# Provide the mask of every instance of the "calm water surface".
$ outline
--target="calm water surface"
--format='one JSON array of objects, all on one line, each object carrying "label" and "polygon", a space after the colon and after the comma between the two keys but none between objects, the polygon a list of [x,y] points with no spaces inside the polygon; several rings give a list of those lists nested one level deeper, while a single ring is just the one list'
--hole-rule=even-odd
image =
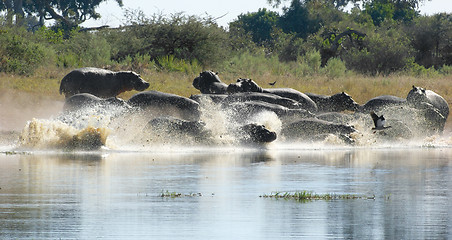
[{"label": "calm water surface", "polygon": [[[268,150],[230,149],[214,151],[190,151],[175,153],[64,153],[0,154],[0,239],[123,239],[127,238],[140,239],[272,239],[295,238],[321,239],[330,238],[381,239],[452,239],[452,148],[417,148],[410,149]],[[376,197],[368,199],[298,202],[291,200],[261,198],[259,195],[304,190],[320,193],[353,194]],[[160,197],[162,191],[181,193],[180,197]]]}]

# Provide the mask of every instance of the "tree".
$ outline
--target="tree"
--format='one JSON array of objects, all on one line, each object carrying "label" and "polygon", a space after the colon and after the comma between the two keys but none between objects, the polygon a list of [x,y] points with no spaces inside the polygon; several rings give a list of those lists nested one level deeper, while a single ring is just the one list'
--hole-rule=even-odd
[{"label": "tree", "polygon": [[[368,4],[373,2],[376,0],[304,0],[303,2],[307,3],[308,2],[322,2],[328,4],[334,4],[336,8],[342,8],[346,6],[350,3],[357,3]],[[405,5],[405,6],[409,6],[413,9],[417,9],[418,8],[420,3],[421,3],[427,0],[391,0],[394,4],[402,6]],[[279,7],[282,2],[284,2],[284,0],[267,0],[268,3],[273,5],[275,7]],[[426,1],[430,1],[432,0],[428,0]]]},{"label": "tree", "polygon": [[[324,4],[330,4],[334,5],[337,9],[347,6],[347,4],[352,3],[356,3],[361,1],[359,0],[305,0],[301,1],[304,3],[315,2],[320,2]],[[282,3],[285,0],[267,0],[267,2],[275,7],[279,7]]]},{"label": "tree", "polygon": [[370,15],[373,20],[374,25],[378,26],[386,19],[392,19],[398,21],[409,22],[413,20],[420,13],[416,10],[420,2],[412,0],[373,0],[368,2],[364,4],[364,12]]},{"label": "tree", "polygon": [[430,16],[425,16],[417,18],[412,25],[408,27],[408,33],[411,37],[411,44],[416,51],[415,62],[427,68],[433,66],[438,68],[445,64],[450,66],[452,63],[452,15],[443,13]]},{"label": "tree", "polygon": [[12,25],[14,16],[16,16],[16,25],[20,25],[22,20],[24,17],[23,5],[23,1],[21,0],[3,0],[1,1],[0,2],[0,11],[2,11],[6,10],[7,12],[6,17],[7,23],[8,25]]},{"label": "tree", "polygon": [[[0,11],[6,10],[12,20],[12,12],[16,16],[16,23],[19,24],[18,19],[23,18],[25,12],[29,15],[36,15],[39,19],[40,26],[43,26],[45,20],[54,20],[66,29],[71,29],[79,25],[90,18],[97,19],[101,16],[94,10],[100,3],[108,0],[3,0],[0,4]],[[121,6],[123,5],[122,0],[114,0]]]},{"label": "tree", "polygon": [[230,33],[238,37],[246,37],[239,35],[244,35],[250,34],[252,41],[258,45],[266,45],[268,46],[273,37],[272,34],[277,26],[279,15],[277,12],[269,11],[264,8],[258,10],[258,12],[243,14],[239,15],[237,20],[230,23],[229,25]]},{"label": "tree", "polygon": [[319,24],[318,19],[312,19],[310,16],[309,11],[305,3],[299,0],[293,0],[289,8],[283,8],[284,13],[280,19],[280,25],[284,32],[289,33],[295,33],[296,37],[306,38],[310,34],[316,32],[320,28]]}]

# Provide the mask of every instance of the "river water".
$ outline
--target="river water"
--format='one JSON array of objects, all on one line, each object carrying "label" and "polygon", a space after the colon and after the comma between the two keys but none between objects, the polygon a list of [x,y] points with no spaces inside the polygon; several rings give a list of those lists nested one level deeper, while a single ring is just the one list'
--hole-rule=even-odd
[{"label": "river water", "polygon": [[[29,97],[23,99],[23,106],[14,105],[17,101],[3,101],[18,98],[0,97],[2,111],[0,115],[0,239],[275,239],[301,238],[310,239],[342,238],[351,239],[452,239],[452,133],[449,128],[443,134],[413,139],[387,141],[387,136],[371,131],[368,124],[357,123],[356,145],[347,145],[333,137],[316,144],[290,142],[277,140],[269,145],[243,147],[227,135],[227,129],[220,128],[230,122],[215,110],[203,117],[207,127],[214,133],[215,143],[208,146],[192,143],[191,139],[143,132],[143,128],[149,120],[148,115],[143,118],[127,115],[118,118],[114,109],[110,112],[89,111],[71,115],[61,113],[62,103],[54,104],[45,103],[29,106]],[[298,201],[291,199],[264,198],[260,196],[299,192],[303,191],[319,194],[354,195],[362,197],[357,199]],[[280,130],[281,123],[273,114],[259,116],[259,122],[276,131]],[[92,151],[82,150],[93,142],[105,144],[100,149]],[[369,115],[365,120],[372,124]]]},{"label": "river water", "polygon": [[[331,238],[380,239],[452,239],[452,147],[422,147],[370,148],[348,147],[310,148],[292,145],[261,149],[249,148],[179,148],[174,151],[135,152],[102,150],[93,152],[29,151],[4,151],[0,153],[0,239],[180,239],[279,239],[296,238],[319,239]],[[298,191],[310,191],[320,194],[353,194],[365,197],[358,199],[300,201],[259,197],[263,195]]]}]

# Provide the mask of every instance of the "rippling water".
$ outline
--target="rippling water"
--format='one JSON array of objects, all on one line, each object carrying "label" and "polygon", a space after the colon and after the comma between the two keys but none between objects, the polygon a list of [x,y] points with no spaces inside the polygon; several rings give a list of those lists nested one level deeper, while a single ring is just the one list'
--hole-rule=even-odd
[{"label": "rippling water", "polygon": [[[350,148],[306,149],[290,146],[279,149],[220,148],[216,149],[188,148],[171,153],[129,152],[119,152],[109,151],[70,153],[56,152],[1,152],[0,160],[0,239],[91,239],[95,238],[116,239],[130,238],[135,239],[225,239],[338,238],[375,239],[452,239],[452,148],[380,148],[370,149]],[[364,199],[299,202],[292,200],[261,198],[261,195],[276,192],[291,192],[303,190],[319,193],[352,194],[376,197],[372,199]],[[182,194],[177,197],[161,197],[162,192]]]}]

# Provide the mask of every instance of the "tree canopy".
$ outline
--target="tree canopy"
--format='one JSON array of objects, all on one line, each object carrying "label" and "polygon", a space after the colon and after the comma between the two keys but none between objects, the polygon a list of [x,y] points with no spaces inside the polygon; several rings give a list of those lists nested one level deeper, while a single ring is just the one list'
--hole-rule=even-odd
[{"label": "tree canopy", "polygon": [[[7,20],[9,24],[12,24],[13,14],[16,18],[16,24],[21,24],[21,19],[23,19],[25,14],[36,16],[39,20],[39,26],[43,26],[46,19],[47,20],[55,20],[62,26],[65,28],[70,29],[77,26],[90,18],[97,19],[101,16],[95,10],[99,5],[101,3],[108,0],[3,0],[0,3],[0,11],[7,10]],[[122,0],[114,0],[121,6],[123,5]]]}]

